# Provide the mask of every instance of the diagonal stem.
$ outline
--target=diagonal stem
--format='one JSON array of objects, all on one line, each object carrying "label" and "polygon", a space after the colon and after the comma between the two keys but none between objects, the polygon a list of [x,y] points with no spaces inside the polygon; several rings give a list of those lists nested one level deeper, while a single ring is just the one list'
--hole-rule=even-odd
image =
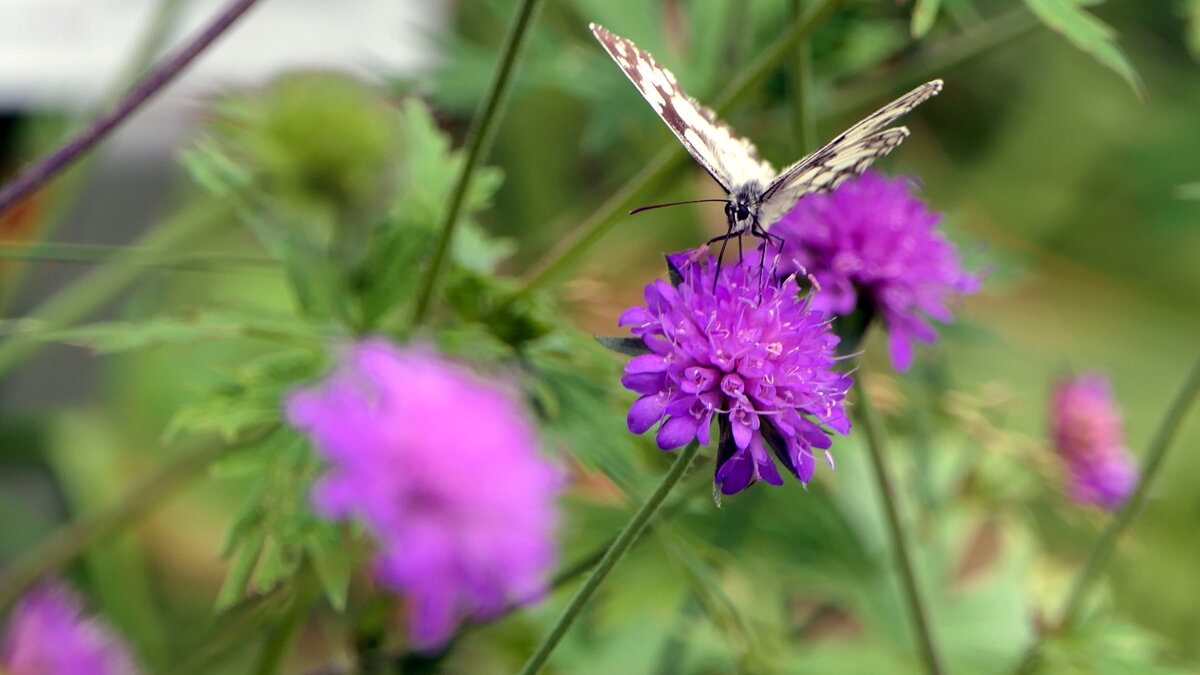
[{"label": "diagonal stem", "polygon": [[0,214],[4,213],[20,199],[47,182],[102,140],[172,80],[247,11],[254,5],[257,0],[233,0],[210,24],[181,49],[149,73],[109,112],[98,117],[82,132],[42,159],[27,168],[0,188]]},{"label": "diagonal stem", "polygon": [[201,472],[219,458],[234,449],[247,446],[265,438],[279,428],[270,424],[232,443],[208,443],[156,471],[137,486],[119,503],[94,515],[74,521],[56,531],[6,567],[0,575],[0,609],[6,607],[42,575],[63,565],[96,541],[135,521],[160,503],[188,480]]},{"label": "diagonal stem", "polygon": [[870,402],[863,385],[859,384],[855,408],[859,423],[863,426],[870,455],[873,472],[885,513],[895,559],[918,641],[921,654],[929,673],[936,675],[943,672],[939,659],[925,605],[916,577],[899,511],[896,490],[887,466],[881,440]]},{"label": "diagonal stem", "polygon": [[500,59],[485,97],[468,133],[467,151],[442,218],[433,255],[417,297],[413,319],[415,325],[424,320],[439,289],[462,206],[468,193],[477,166],[491,145],[502,109],[507,99],[510,83],[532,22],[543,0],[522,0],[504,43]]},{"label": "diagonal stem", "polygon": [[1052,628],[1047,630],[1030,646],[1017,670],[1018,674],[1030,672],[1038,662],[1042,646],[1048,637],[1067,631],[1075,625],[1085,597],[1106,567],[1120,537],[1129,527],[1144,505],[1150,487],[1159,471],[1166,454],[1187,412],[1200,392],[1200,361],[1197,362],[1176,395],[1158,428],[1141,465],[1139,482],[1130,497],[1110,522],[1100,539],[1095,544],[1085,567],[1076,579],[1060,619]]},{"label": "diagonal stem", "polygon": [[[608,199],[524,275],[518,293],[524,294],[554,278],[575,263],[578,257],[612,229],[623,212],[627,211],[650,190],[681,164],[685,156],[680,145],[672,141],[661,149],[644,168]],[[722,114],[748,93],[792,52],[797,43],[812,34],[840,4],[843,0],[821,0],[768,48],[726,88],[713,107],[718,114]]]},{"label": "diagonal stem", "polygon": [[607,576],[641,534],[667,495],[684,474],[698,453],[699,444],[695,440],[679,452],[674,462],[656,489],[638,510],[617,537],[573,598],[549,634],[521,670],[521,675],[532,675],[540,671],[554,649]]}]

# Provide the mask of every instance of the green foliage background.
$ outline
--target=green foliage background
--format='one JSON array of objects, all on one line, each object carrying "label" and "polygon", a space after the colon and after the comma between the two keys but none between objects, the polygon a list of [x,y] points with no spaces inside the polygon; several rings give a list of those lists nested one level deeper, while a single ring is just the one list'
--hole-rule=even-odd
[{"label": "green foliage background", "polygon": [[[621,363],[588,336],[618,333],[616,317],[662,269],[662,253],[691,247],[723,228],[720,210],[707,204],[654,211],[623,220],[560,279],[510,302],[524,275],[672,138],[586,32],[587,21],[599,22],[655,54],[700,101],[712,100],[792,20],[792,3],[581,1],[548,3],[538,19],[494,146],[467,200],[442,305],[427,333],[411,324],[412,305],[461,156],[456,150],[489,80],[514,1],[490,0],[457,5],[440,71],[373,89],[332,74],[301,74],[212,101],[212,122],[181,158],[172,211],[161,226],[177,243],[151,251],[162,268],[123,261],[141,280],[120,295],[122,321],[88,325],[47,315],[5,320],[2,350],[60,342],[85,346],[106,360],[104,382],[87,405],[17,414],[0,411],[0,560],[14,560],[60,524],[120,500],[149,471],[201,443],[231,441],[277,424],[281,393],[324,372],[338,340],[364,331],[429,341],[482,369],[517,377],[544,430],[547,450],[572,466],[577,484],[564,500],[563,566],[607,542],[656,482],[671,458],[624,431],[624,409],[633,398],[616,385]],[[936,347],[922,349],[911,373],[895,374],[876,335],[858,378],[882,410],[939,642],[951,673],[1000,673],[1013,669],[1041,619],[1051,618],[1108,516],[1067,502],[1044,438],[1048,382],[1067,370],[1101,368],[1112,375],[1134,454],[1145,448],[1200,344],[1200,142],[1199,3],[965,0],[845,1],[810,41],[813,77],[807,110],[796,101],[794,63],[778,69],[728,116],[778,166],[804,152],[795,117],[811,114],[822,140],[922,80],[943,76],[945,91],[906,120],[913,134],[883,168],[916,176],[971,267],[989,272],[983,293],[964,299]],[[679,492],[679,514],[655,528],[624,562],[551,661],[555,673],[920,672],[859,434],[835,441],[836,471],[821,470],[810,486],[757,487],[714,508],[707,491],[709,459]],[[234,447],[183,492],[119,535],[96,542],[64,570],[155,671],[233,672],[365,667],[406,652],[395,602],[378,596],[361,568],[367,548],[356,529],[322,523],[308,511],[305,488],[320,466],[297,435],[275,430],[262,442]],[[1200,599],[1192,582],[1200,563],[1197,423],[1185,427],[1145,510],[1125,540],[1081,630],[1050,645],[1046,672],[1194,672],[1200,665]],[[545,634],[570,594],[560,589],[537,606],[466,634],[445,658],[401,660],[404,672],[512,673]],[[717,196],[717,188],[689,162],[656,188],[654,201]],[[211,253],[204,273],[176,269],[197,250]],[[287,616],[303,611],[295,646],[287,647]],[[3,283],[20,283],[14,262],[5,261]],[[282,638],[281,665],[264,656]]]}]

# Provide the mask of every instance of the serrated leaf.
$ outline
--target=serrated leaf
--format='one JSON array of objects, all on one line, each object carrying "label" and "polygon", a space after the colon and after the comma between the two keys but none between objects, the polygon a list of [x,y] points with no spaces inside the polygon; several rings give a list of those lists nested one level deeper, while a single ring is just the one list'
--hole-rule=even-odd
[{"label": "serrated leaf", "polygon": [[641,337],[593,336],[598,343],[611,350],[618,353],[630,356],[638,356],[652,353]]},{"label": "serrated leaf", "polygon": [[917,0],[912,13],[910,30],[911,34],[914,39],[919,39],[925,36],[933,26],[938,14],[940,8],[941,0]]},{"label": "serrated leaf", "polygon": [[1132,87],[1139,98],[1145,98],[1145,89],[1140,77],[1127,57],[1115,42],[1116,35],[1113,29],[1082,8],[1079,0],[1025,0],[1027,6],[1048,27],[1064,36],[1073,44],[1122,77]]}]

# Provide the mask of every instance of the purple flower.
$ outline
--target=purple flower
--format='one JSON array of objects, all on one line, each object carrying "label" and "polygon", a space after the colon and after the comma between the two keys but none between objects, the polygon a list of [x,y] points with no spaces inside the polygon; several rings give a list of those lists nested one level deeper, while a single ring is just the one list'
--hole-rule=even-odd
[{"label": "purple flower", "polygon": [[496,615],[510,602],[531,602],[541,595],[555,556],[556,496],[564,482],[563,476],[539,454],[536,433],[509,392],[422,348],[398,349],[382,339],[369,339],[347,348],[338,367],[322,383],[293,393],[287,402],[287,416],[293,425],[308,435],[331,466],[312,491],[315,507],[325,518],[361,520],[378,544],[375,572],[380,581],[404,596],[408,602],[410,637],[418,648],[433,649],[444,643],[462,617],[485,618]]},{"label": "purple flower", "polygon": [[972,293],[979,289],[980,278],[961,269],[956,249],[935,229],[941,215],[929,210],[925,203],[911,194],[912,186],[905,178],[890,179],[872,170],[845,181],[832,193],[807,195],[770,230],[785,239],[778,269],[779,274],[808,273],[821,288],[812,299],[813,308],[846,316],[859,307],[878,312],[888,330],[891,359],[896,368],[904,371],[911,365],[913,339],[932,343],[938,336],[926,317],[949,323],[953,316],[944,303],[950,295]]},{"label": "purple flower", "polygon": [[1108,379],[1101,373],[1091,373],[1059,380],[1054,389],[1051,405],[1051,431],[1054,445],[1063,461],[1069,477],[1071,498],[1078,502],[1093,504],[1109,510],[1117,509],[1127,498],[1137,483],[1138,471],[1124,442],[1120,412],[1112,394]]},{"label": "purple flower", "polygon": [[45,583],[29,591],[17,605],[10,616],[0,652],[0,671],[9,675],[124,675],[139,672],[127,646],[97,619],[85,617],[81,600],[66,587],[57,583]]},{"label": "purple flower", "polygon": [[674,254],[667,259],[683,278],[677,287],[658,279],[645,288],[645,306],[634,306],[620,316],[620,325],[628,325],[650,352],[633,358],[626,367],[622,385],[641,395],[627,413],[629,430],[641,434],[661,421],[656,437],[658,446],[667,451],[697,440],[704,445],[710,441],[710,421],[716,416],[721,435],[714,478],[724,494],[734,494],[760,479],[778,486],[783,482],[765,446],[769,446],[781,463],[802,482],[808,483],[814,471],[814,449],[826,450],[832,442],[822,423],[845,435],[850,425],[841,403],[852,381],[849,376],[832,370],[837,339],[823,314],[810,308],[807,299],[799,299],[796,281],[790,277],[778,284],[761,278],[757,264],[726,264],[720,267],[714,292],[715,259],[694,263],[689,254]]}]

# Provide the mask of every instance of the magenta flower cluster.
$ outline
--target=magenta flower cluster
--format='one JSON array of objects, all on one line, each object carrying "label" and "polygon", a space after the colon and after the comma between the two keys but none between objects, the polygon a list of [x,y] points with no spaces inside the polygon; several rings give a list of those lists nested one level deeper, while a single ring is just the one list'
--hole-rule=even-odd
[{"label": "magenta flower cluster", "polygon": [[1120,410],[1113,396],[1108,379],[1102,373],[1089,373],[1060,380],[1054,387],[1051,404],[1051,431],[1053,442],[1065,466],[1069,480],[1069,495],[1076,501],[1112,510],[1122,505],[1138,482],[1138,470],[1124,442]]},{"label": "magenta flower cluster", "polygon": [[891,360],[897,369],[906,370],[912,362],[914,341],[934,342],[938,335],[926,318],[948,323],[953,317],[946,305],[947,298],[978,291],[980,278],[963,270],[956,250],[936,229],[941,216],[912,194],[912,183],[904,178],[891,179],[871,170],[858,177],[846,180],[832,193],[807,195],[770,230],[785,240],[777,271],[783,275],[797,273],[811,275],[820,289],[813,297],[813,308],[845,316],[857,309],[868,309],[878,314],[888,330]]},{"label": "magenta flower cluster", "polygon": [[724,494],[734,494],[760,479],[779,486],[783,482],[768,449],[799,481],[808,482],[814,471],[814,452],[831,447],[830,433],[823,424],[844,435],[850,427],[842,402],[852,380],[848,375],[832,370],[837,339],[824,316],[799,297],[795,279],[764,280],[757,264],[727,264],[718,267],[714,259],[695,263],[691,254],[674,254],[668,260],[682,277],[677,287],[658,279],[645,288],[645,305],[631,307],[619,319],[650,352],[634,357],[626,366],[623,386],[641,395],[628,411],[628,429],[640,435],[661,422],[656,434],[657,445],[664,450],[681,447],[693,440],[709,444],[711,420],[717,418],[721,436],[714,479]]},{"label": "magenta flower cluster", "polygon": [[565,482],[561,473],[540,455],[535,432],[510,392],[425,349],[400,349],[381,339],[369,339],[347,348],[337,369],[319,384],[294,393],[287,402],[287,415],[293,425],[310,436],[330,467],[314,487],[313,498],[318,513],[335,520],[354,518],[364,523],[379,547],[375,567],[377,578],[407,600],[410,640],[420,649],[434,649],[446,642],[462,618],[489,619],[510,604],[534,601],[544,592],[547,576],[555,560],[556,497]]},{"label": "magenta flower cluster", "polygon": [[0,671],[8,675],[130,675],[139,671],[127,646],[98,619],[85,616],[82,602],[70,589],[58,583],[44,583],[28,592],[15,607],[9,618],[0,652]]}]

